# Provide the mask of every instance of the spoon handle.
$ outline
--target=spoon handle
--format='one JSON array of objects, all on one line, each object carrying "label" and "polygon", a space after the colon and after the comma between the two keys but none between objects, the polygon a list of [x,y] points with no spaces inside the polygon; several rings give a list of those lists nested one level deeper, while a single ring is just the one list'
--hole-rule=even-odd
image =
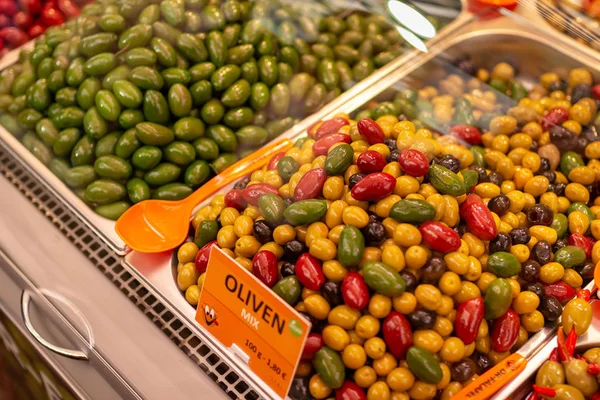
[{"label": "spoon handle", "polygon": [[280,152],[289,150],[294,145],[290,139],[284,139],[275,142],[256,151],[235,163],[217,175],[198,189],[183,201],[186,207],[189,207],[190,211],[197,205],[225,186],[246,175],[265,166],[274,155]]},{"label": "spoon handle", "polygon": [[[500,400],[505,399],[528,379],[529,379],[535,370],[539,369],[547,358],[552,349],[545,345],[552,339],[557,327],[544,327],[543,330],[537,333],[516,352],[511,355],[483,374],[470,384],[461,390],[453,399],[460,400],[484,400],[492,398]],[[547,353],[543,352],[547,349]]]}]

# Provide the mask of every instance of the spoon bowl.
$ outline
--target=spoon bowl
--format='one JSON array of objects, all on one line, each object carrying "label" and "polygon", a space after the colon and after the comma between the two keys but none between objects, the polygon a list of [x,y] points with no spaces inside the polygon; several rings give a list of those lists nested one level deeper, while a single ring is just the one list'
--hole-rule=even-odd
[{"label": "spoon bowl", "polygon": [[157,252],[176,247],[184,241],[188,234],[189,220],[194,204],[185,201],[147,200],[133,206],[123,214],[115,228],[118,234],[130,248],[140,252],[149,253]]},{"label": "spoon bowl", "polygon": [[171,250],[184,242],[188,235],[191,213],[198,204],[228,184],[266,165],[272,156],[282,151],[286,151],[292,147],[292,142],[288,139],[284,139],[258,150],[247,157],[237,162],[210,180],[185,199],[177,201],[155,200],[147,200],[134,205],[125,212],[117,221],[115,227],[116,232],[129,247],[136,251],[146,253],[156,253]]}]

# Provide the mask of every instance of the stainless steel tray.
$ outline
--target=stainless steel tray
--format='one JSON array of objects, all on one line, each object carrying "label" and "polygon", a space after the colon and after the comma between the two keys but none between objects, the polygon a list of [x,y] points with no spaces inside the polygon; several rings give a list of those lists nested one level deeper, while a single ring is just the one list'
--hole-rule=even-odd
[{"label": "stainless steel tray", "polygon": [[[549,71],[565,72],[574,67],[584,65],[592,70],[596,78],[600,80],[600,70],[591,58],[570,51],[568,46],[561,46],[562,37],[557,33],[541,31],[511,15],[507,15],[492,21],[483,21],[473,18],[470,23],[458,30],[457,35],[432,47],[429,53],[403,63],[383,80],[373,84],[370,89],[356,96],[341,96],[345,101],[337,108],[325,111],[310,119],[327,118],[341,112],[354,113],[369,101],[378,98],[386,99],[402,88],[425,84],[433,77],[445,72],[448,58],[468,55],[481,66],[491,66],[500,61],[511,61],[519,68],[520,76],[526,84],[532,84],[541,73]],[[124,258],[122,264],[128,271],[153,289],[155,295],[171,305],[197,334],[214,344],[224,358],[234,360],[235,356],[213,339],[211,335],[195,322],[195,309],[187,303],[177,286],[175,278],[176,262],[174,251],[157,254],[144,254],[133,251]],[[521,354],[531,359],[553,336],[556,328],[546,327],[532,337],[521,349]],[[304,134],[299,128],[284,133],[285,137],[294,138]],[[259,383],[255,386],[259,391],[262,385],[245,370],[246,378],[251,382]],[[224,193],[232,188],[233,184],[222,189],[217,193]],[[209,198],[197,207],[201,207],[209,203]],[[494,397],[498,399],[506,398],[506,392],[504,397]]]},{"label": "stainless steel tray", "polygon": [[[0,143],[13,155],[71,210],[114,251],[121,256],[127,254],[130,250],[114,230],[115,222],[99,216],[79,198],[45,166],[38,160],[13,136],[0,125]],[[362,81],[323,107],[316,113],[304,119],[283,134],[288,137],[293,137],[304,131],[315,122],[323,118],[338,108],[344,103],[366,91],[377,82],[382,81],[407,61],[419,55],[420,51],[416,50],[410,50],[378,70]],[[460,7],[461,11],[457,18],[441,29],[436,37],[427,42],[428,46],[433,45],[448,36],[455,30],[464,24],[469,17],[465,7],[466,0],[445,0]],[[15,63],[21,50],[34,47],[32,41],[23,46],[8,53],[0,60],[0,71]],[[435,3],[438,1],[428,1],[422,3]]]}]

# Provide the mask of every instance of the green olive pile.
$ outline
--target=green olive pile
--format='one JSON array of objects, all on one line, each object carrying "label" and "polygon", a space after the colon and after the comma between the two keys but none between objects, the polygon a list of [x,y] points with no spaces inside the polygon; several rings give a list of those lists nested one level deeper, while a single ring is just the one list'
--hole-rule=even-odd
[{"label": "green olive pile", "polygon": [[34,50],[21,52],[19,62],[0,74],[0,124],[22,140],[24,145],[99,214],[115,220],[132,204],[150,198],[173,200],[184,198],[211,176],[289,128],[300,118],[312,113],[350,87],[399,55],[402,50],[402,37],[382,18],[349,11],[338,17],[324,5],[317,3],[317,14],[310,17],[290,5],[268,0],[252,2],[241,0],[167,0],[151,2],[140,0],[103,0],[84,8],[80,17],[60,27],[52,27],[36,42]]},{"label": "green olive pile", "polygon": [[[400,92],[393,101],[371,105],[354,121],[346,114],[317,124],[288,151],[275,155],[267,165],[236,184],[226,195],[217,195],[192,219],[193,239],[178,249],[177,283],[190,304],[197,305],[211,247],[218,246],[309,319],[313,325],[289,396],[295,399],[323,398],[392,399],[450,399],[470,382],[524,344],[529,336],[561,317],[578,332],[589,326],[587,315],[563,306],[573,298],[600,259],[600,200],[596,199],[600,180],[600,140],[592,123],[598,113],[591,73],[583,69],[572,69],[566,81],[553,72],[542,76],[539,84],[527,92],[516,80],[513,67],[503,62],[489,71],[477,68],[468,60],[459,60],[456,66],[477,76],[449,75],[434,86]],[[444,127],[445,136],[426,126]]]}]

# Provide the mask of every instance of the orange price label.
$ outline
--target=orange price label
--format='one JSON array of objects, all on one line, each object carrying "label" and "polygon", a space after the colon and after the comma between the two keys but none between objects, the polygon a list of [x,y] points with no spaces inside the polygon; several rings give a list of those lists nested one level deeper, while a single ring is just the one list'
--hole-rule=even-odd
[{"label": "orange price label", "polygon": [[196,321],[204,327],[221,343],[235,352],[242,352],[246,355],[249,368],[279,396],[285,398],[290,387],[311,326],[301,315],[248,271],[215,246],[212,248],[196,314]]},{"label": "orange price label", "polygon": [[453,397],[453,400],[484,400],[489,398],[522,371],[527,364],[527,360],[523,356],[518,353],[514,353],[479,377]]}]

